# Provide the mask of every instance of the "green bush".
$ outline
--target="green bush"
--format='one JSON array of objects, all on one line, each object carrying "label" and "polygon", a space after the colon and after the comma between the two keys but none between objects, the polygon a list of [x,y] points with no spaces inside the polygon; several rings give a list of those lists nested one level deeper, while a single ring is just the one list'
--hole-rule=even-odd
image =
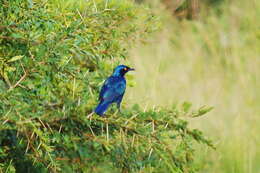
[{"label": "green bush", "polygon": [[170,110],[158,108],[144,112],[137,104],[120,114],[111,109],[106,119],[95,116],[91,119],[86,119],[96,104],[99,88],[106,76],[112,71],[113,67],[127,57],[127,47],[136,40],[140,40],[152,31],[156,30],[159,24],[151,12],[143,7],[124,0],[104,1],[86,1],[64,0],[48,1],[0,0],[0,90],[0,124],[0,168],[6,172],[105,172],[136,172],[140,171],[149,172],[195,172],[199,169],[193,165],[194,150],[193,145],[195,141],[213,147],[210,141],[205,138],[198,129],[190,130],[187,123],[180,116],[184,115],[199,116],[208,112],[211,108],[203,108],[195,112],[190,110],[191,105],[186,103],[181,107]]}]

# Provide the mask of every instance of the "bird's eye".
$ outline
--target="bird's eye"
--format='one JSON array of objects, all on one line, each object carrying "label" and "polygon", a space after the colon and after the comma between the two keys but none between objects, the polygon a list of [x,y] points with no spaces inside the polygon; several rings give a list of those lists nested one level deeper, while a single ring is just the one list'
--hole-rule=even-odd
[{"label": "bird's eye", "polygon": [[124,71],[127,71],[127,68],[125,66]]}]

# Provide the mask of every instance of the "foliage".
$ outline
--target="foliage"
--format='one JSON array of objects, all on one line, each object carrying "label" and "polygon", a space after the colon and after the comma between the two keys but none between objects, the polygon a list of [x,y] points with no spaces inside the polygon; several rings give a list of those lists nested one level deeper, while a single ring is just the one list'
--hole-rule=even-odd
[{"label": "foliage", "polygon": [[194,151],[193,145],[195,141],[213,147],[210,141],[202,135],[202,131],[189,129],[187,122],[180,117],[185,114],[195,117],[207,112],[212,108],[203,108],[194,112],[190,110],[190,104],[170,110],[156,108],[148,111],[143,111],[137,104],[120,114],[111,109],[107,118],[100,118],[95,116],[91,119],[86,118],[96,104],[99,87],[104,79],[111,71],[114,66],[127,56],[127,47],[137,39],[141,39],[158,27],[158,23],[149,10],[127,1],[118,0],[110,1],[49,1],[0,0],[0,65],[1,69],[0,92],[0,118],[1,122],[0,133],[0,165],[2,170],[6,172],[95,172],[136,172],[140,171],[157,172],[196,172],[197,168],[193,165]]}]

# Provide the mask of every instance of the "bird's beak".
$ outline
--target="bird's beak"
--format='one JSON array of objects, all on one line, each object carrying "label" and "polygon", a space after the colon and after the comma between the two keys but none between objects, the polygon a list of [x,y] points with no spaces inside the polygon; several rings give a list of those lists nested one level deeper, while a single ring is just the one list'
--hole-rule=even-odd
[{"label": "bird's beak", "polygon": [[129,68],[128,71],[135,71],[135,69],[133,68]]}]

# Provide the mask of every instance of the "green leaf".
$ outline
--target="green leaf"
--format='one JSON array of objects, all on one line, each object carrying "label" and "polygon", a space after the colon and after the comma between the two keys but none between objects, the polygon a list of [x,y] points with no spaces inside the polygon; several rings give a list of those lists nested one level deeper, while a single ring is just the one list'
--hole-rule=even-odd
[{"label": "green leaf", "polygon": [[203,115],[207,113],[213,109],[215,107],[210,107],[205,106],[201,107],[198,111],[199,112],[193,113],[192,117],[198,117]]},{"label": "green leaf", "polygon": [[182,104],[183,110],[186,114],[190,109],[192,105],[190,102],[185,102]]},{"label": "green leaf", "polygon": [[22,37],[22,35],[18,33],[12,33],[11,36],[17,39],[23,38]]},{"label": "green leaf", "polygon": [[15,67],[7,66],[5,69],[6,72],[12,72],[16,70],[16,68]]},{"label": "green leaf", "polygon": [[8,60],[7,62],[12,62],[22,59],[24,57],[21,55],[17,55],[19,56],[15,56]]}]

